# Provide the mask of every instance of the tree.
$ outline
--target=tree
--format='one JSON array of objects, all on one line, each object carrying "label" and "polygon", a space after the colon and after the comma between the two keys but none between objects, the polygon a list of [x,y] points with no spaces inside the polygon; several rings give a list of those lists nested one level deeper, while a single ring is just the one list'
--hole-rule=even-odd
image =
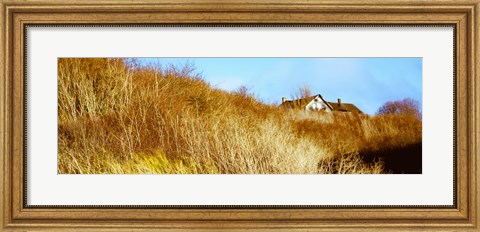
[{"label": "tree", "polygon": [[306,98],[312,96],[312,92],[311,88],[307,85],[306,84],[304,85],[299,87],[299,88],[296,93],[292,94],[292,98],[295,99]]},{"label": "tree", "polygon": [[381,115],[392,114],[396,114],[411,115],[416,117],[421,120],[421,113],[418,101],[414,99],[410,98],[406,98],[402,100],[393,101],[389,101],[385,103],[378,109],[377,114]]}]

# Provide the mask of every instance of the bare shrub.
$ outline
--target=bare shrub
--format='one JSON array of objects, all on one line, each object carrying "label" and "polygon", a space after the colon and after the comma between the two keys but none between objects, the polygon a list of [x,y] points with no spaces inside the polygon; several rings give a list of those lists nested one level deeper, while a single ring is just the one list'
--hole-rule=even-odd
[{"label": "bare shrub", "polygon": [[421,119],[421,113],[420,109],[419,102],[411,98],[406,98],[402,100],[393,101],[389,101],[385,103],[378,109],[377,114],[383,115],[392,114],[398,114],[409,115],[417,117],[419,119]]}]

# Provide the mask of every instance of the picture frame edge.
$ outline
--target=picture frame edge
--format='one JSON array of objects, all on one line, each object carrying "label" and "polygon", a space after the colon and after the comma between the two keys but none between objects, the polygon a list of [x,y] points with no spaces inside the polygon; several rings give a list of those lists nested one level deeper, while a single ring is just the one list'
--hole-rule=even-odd
[{"label": "picture frame edge", "polygon": [[[17,105],[22,103],[21,95],[22,88],[18,88],[23,79],[23,48],[21,32],[24,25],[38,20],[38,14],[66,10],[75,14],[87,13],[93,8],[88,5],[101,6],[103,11],[119,12],[115,5],[107,6],[105,2],[121,4],[126,1],[103,1],[96,5],[90,1],[75,1],[73,8],[66,4],[59,4],[55,1],[36,1],[26,2],[13,0],[2,2],[1,17],[2,32],[1,37],[3,49],[0,60],[1,71],[5,78],[0,91],[0,127],[2,134],[0,141],[3,146],[3,154],[0,160],[1,212],[1,228],[5,230],[16,229],[34,230],[49,228],[62,228],[76,230],[95,228],[105,231],[109,228],[128,229],[211,229],[220,227],[227,228],[260,229],[307,229],[318,230],[331,229],[336,225],[346,229],[359,230],[363,228],[396,229],[411,229],[422,230],[426,228],[452,230],[458,228],[478,231],[479,214],[478,209],[479,187],[478,182],[480,161],[477,157],[478,149],[476,144],[480,144],[479,125],[480,113],[478,109],[479,99],[477,95],[480,88],[477,82],[479,75],[477,70],[480,65],[479,42],[479,0],[465,1],[460,6],[453,1],[446,1],[439,4],[434,1],[426,1],[427,7],[412,5],[405,1],[395,1],[396,9],[406,15],[415,15],[415,9],[422,11],[432,10],[437,18],[444,14],[459,14],[457,21],[451,19],[447,20],[464,29],[456,31],[463,40],[458,46],[460,50],[456,56],[462,63],[457,66],[457,74],[464,75],[467,94],[463,112],[457,112],[458,117],[466,117],[463,122],[456,123],[465,123],[464,131],[467,143],[464,152],[457,157],[457,162],[466,165],[467,169],[462,169],[457,172],[460,186],[456,191],[460,199],[456,209],[348,209],[320,209],[306,210],[304,219],[296,210],[282,209],[193,209],[183,210],[183,219],[179,220],[169,217],[158,220],[159,215],[177,211],[169,209],[151,209],[147,210],[135,209],[37,209],[25,207],[23,203],[24,186],[23,179],[23,160],[18,155],[24,151],[18,148],[24,145],[17,141],[23,137],[22,130],[18,130],[23,121],[15,118],[24,108]],[[283,5],[279,12],[288,11],[288,7],[315,5],[324,9],[330,9],[336,5],[328,1],[281,1],[293,3]],[[316,214],[325,216],[325,212],[341,215],[353,215],[361,212],[371,216],[377,211],[378,218],[364,218],[326,219],[311,217]],[[254,220],[259,214],[258,210],[284,216],[283,218]],[[199,10],[186,3],[192,1],[180,1],[179,7],[186,12]],[[393,5],[377,5],[382,1],[370,0],[364,5],[373,6],[377,10]],[[350,14],[362,5],[349,8],[348,4],[342,5]],[[111,213],[119,214],[126,218],[106,218]],[[163,6],[161,2],[143,1],[142,3]],[[207,6],[212,1],[199,1],[198,5]],[[228,2],[220,11],[229,12]],[[202,217],[202,214],[214,215],[219,218]],[[231,1],[248,4],[252,1]],[[148,214],[158,217],[148,219]],[[76,218],[87,213],[88,217]],[[168,1],[169,5],[179,1]],[[309,12],[302,8],[299,12]],[[379,214],[387,214],[384,219]],[[231,218],[220,216],[228,214]],[[288,221],[289,216],[296,218]],[[193,220],[187,220],[190,214]],[[138,214],[137,219],[131,214]],[[360,1],[343,1],[355,3]],[[435,24],[435,20],[428,20]],[[131,221],[134,225],[128,226]],[[16,91],[11,90],[12,85]]]}]

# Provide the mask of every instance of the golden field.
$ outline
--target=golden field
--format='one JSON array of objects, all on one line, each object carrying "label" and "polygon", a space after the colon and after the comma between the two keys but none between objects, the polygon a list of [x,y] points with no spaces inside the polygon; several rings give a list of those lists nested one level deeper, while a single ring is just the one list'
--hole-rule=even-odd
[{"label": "golden field", "polygon": [[262,103],[244,89],[234,92],[228,92],[214,88],[197,75],[192,65],[162,67],[137,65],[135,60],[94,58],[59,58],[58,63],[58,174],[98,174],[105,173],[146,174],[309,174],[350,173],[421,173],[422,121],[413,115],[403,114],[370,115],[346,113],[318,113],[283,109],[274,105]]}]

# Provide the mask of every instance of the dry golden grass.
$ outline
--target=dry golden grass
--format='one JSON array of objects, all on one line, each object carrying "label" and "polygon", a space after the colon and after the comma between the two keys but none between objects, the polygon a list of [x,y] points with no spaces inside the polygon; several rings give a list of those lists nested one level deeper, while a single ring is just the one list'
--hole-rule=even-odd
[{"label": "dry golden grass", "polygon": [[243,173],[267,174],[346,173],[386,173],[392,171],[384,163],[389,159],[388,152],[397,151],[415,144],[421,144],[421,122],[414,117],[405,115],[383,115],[373,116],[344,113],[326,114],[284,110],[274,106],[261,103],[244,91],[230,93],[213,88],[194,73],[192,66],[178,67],[142,67],[121,59],[97,59],[61,58],[58,65],[58,173],[155,173],[159,174],[220,173],[224,174]]}]

